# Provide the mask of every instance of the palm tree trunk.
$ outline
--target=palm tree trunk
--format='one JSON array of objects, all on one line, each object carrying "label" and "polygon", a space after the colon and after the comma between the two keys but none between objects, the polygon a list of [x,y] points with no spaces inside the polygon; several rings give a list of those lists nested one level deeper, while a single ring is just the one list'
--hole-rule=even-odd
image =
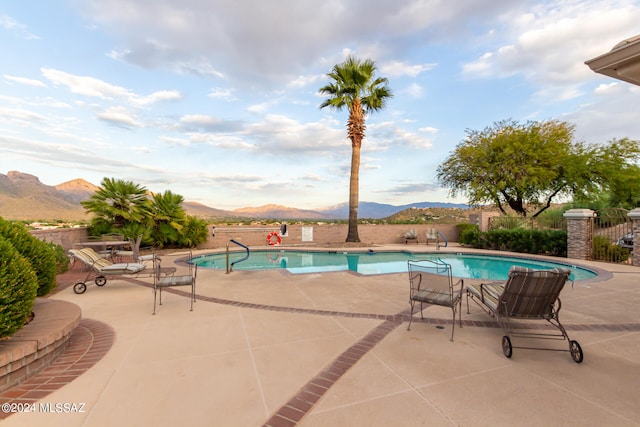
[{"label": "palm tree trunk", "polygon": [[348,232],[346,242],[360,242],[358,231],[358,216],[359,194],[359,174],[361,143],[352,143],[352,149],[351,170],[350,177],[349,200],[349,209]]}]

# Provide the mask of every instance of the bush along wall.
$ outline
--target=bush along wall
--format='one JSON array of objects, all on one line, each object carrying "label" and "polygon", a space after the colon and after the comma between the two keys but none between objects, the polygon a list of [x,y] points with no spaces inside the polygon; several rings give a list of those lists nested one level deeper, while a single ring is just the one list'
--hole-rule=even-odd
[{"label": "bush along wall", "polygon": [[461,232],[460,242],[479,249],[490,249],[523,253],[547,255],[562,257],[567,257],[567,235],[566,231],[554,230],[533,230],[521,228],[519,229],[504,229],[492,230],[485,232],[480,232],[476,229],[470,228]]},{"label": "bush along wall", "polygon": [[51,245],[38,239],[29,233],[27,229],[21,224],[7,221],[0,219],[0,235],[10,242],[17,252],[26,258],[37,277],[38,283],[37,295],[42,296],[46,295],[56,287],[56,276],[58,268],[56,258],[53,249]]},{"label": "bush along wall", "polygon": [[461,244],[466,245],[473,247],[478,247],[479,243],[480,233],[478,225],[474,224],[466,223],[460,223],[462,224],[457,224],[457,228],[460,230],[459,241]]},{"label": "bush along wall", "polygon": [[31,313],[35,300],[38,287],[37,277],[28,260],[18,252],[8,240],[0,235],[0,339],[11,335],[16,331],[23,327],[27,318]]}]

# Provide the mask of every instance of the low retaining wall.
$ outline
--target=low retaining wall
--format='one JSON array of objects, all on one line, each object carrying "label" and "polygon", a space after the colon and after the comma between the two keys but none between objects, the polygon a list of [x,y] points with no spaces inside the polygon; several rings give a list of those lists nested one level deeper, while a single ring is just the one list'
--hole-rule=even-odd
[{"label": "low retaining wall", "polygon": [[33,310],[35,317],[32,321],[8,339],[0,341],[0,393],[24,381],[50,365],[67,347],[71,335],[80,322],[81,318],[81,309],[77,305],[64,301],[37,298]]},{"label": "low retaining wall", "polygon": [[88,239],[88,232],[86,227],[80,227],[76,228],[62,228],[39,230],[31,230],[30,233],[40,240],[60,245],[67,251],[75,246],[74,244],[87,241]]},{"label": "low retaining wall", "polygon": [[[417,231],[418,239],[409,241],[409,244],[426,244],[426,231],[430,228],[435,228],[451,242],[457,242],[459,237],[459,230],[455,224],[425,224],[421,225],[403,224],[360,224],[358,228],[360,240],[363,244],[379,245],[405,243],[404,234],[413,229]],[[266,237],[271,231],[280,232],[280,224],[272,225],[232,225],[228,226],[218,225],[209,227],[208,241],[198,246],[198,249],[223,248],[231,238],[249,246],[262,246],[267,245]],[[293,224],[287,226],[287,235],[282,236],[282,245],[295,245],[320,246],[324,245],[335,246],[345,242],[348,230],[348,224],[315,224],[311,225]],[[86,241],[88,237],[87,228],[62,228],[47,230],[32,230],[32,234],[41,240],[61,245],[66,251],[72,248],[75,243]]]},{"label": "low retaining wall", "polygon": [[[415,229],[419,239],[409,241],[409,244],[426,244],[426,231],[430,228],[435,228],[439,231],[451,242],[458,241],[459,231],[455,224],[432,224],[418,225],[404,224],[396,225],[362,224],[357,227],[361,243],[375,245],[405,243],[404,234],[411,229]],[[348,230],[348,224],[318,224],[316,225],[287,225],[287,235],[281,237],[283,245],[307,245],[311,246],[338,245],[345,242]],[[267,235],[271,232],[280,232],[280,224],[271,226],[217,226],[212,230],[210,229],[209,237],[206,243],[198,246],[201,248],[224,248],[229,240],[233,239],[248,246],[262,246],[267,245]],[[432,240],[430,244],[434,244]]]}]

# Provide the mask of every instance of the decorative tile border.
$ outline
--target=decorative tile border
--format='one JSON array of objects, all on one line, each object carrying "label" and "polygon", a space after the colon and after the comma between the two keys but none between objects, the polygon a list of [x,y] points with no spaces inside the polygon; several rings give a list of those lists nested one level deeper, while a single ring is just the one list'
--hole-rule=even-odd
[{"label": "decorative tile border", "polygon": [[[74,380],[103,358],[112,346],[115,339],[115,332],[111,327],[101,322],[90,319],[83,319],[71,335],[68,346],[64,352],[51,363],[51,365],[18,385],[0,393],[0,404],[32,404]],[[9,417],[11,413],[0,412],[0,420]]]},{"label": "decorative tile border", "polygon": [[391,332],[401,325],[399,321],[386,320],[363,338],[350,347],[308,382],[263,425],[267,427],[274,427],[295,426],[313,407],[332,386],[352,367]]}]

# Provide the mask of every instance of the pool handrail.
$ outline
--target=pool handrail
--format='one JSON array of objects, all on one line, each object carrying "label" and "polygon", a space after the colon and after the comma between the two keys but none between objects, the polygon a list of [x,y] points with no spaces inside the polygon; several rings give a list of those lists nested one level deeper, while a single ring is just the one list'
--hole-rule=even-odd
[{"label": "pool handrail", "polygon": [[[445,243],[444,246],[445,247],[449,246],[448,245],[448,241],[444,235],[438,230],[437,231],[438,235],[443,239]],[[439,248],[439,243],[438,246]]]},{"label": "pool handrail", "polygon": [[[244,261],[248,259],[250,255],[250,251],[249,247],[233,239],[231,239],[227,242],[226,249],[226,274],[229,274],[233,269],[233,265],[240,262]],[[246,256],[229,264],[229,256],[230,252],[229,249],[230,243],[233,243],[240,246],[246,250]]]}]

